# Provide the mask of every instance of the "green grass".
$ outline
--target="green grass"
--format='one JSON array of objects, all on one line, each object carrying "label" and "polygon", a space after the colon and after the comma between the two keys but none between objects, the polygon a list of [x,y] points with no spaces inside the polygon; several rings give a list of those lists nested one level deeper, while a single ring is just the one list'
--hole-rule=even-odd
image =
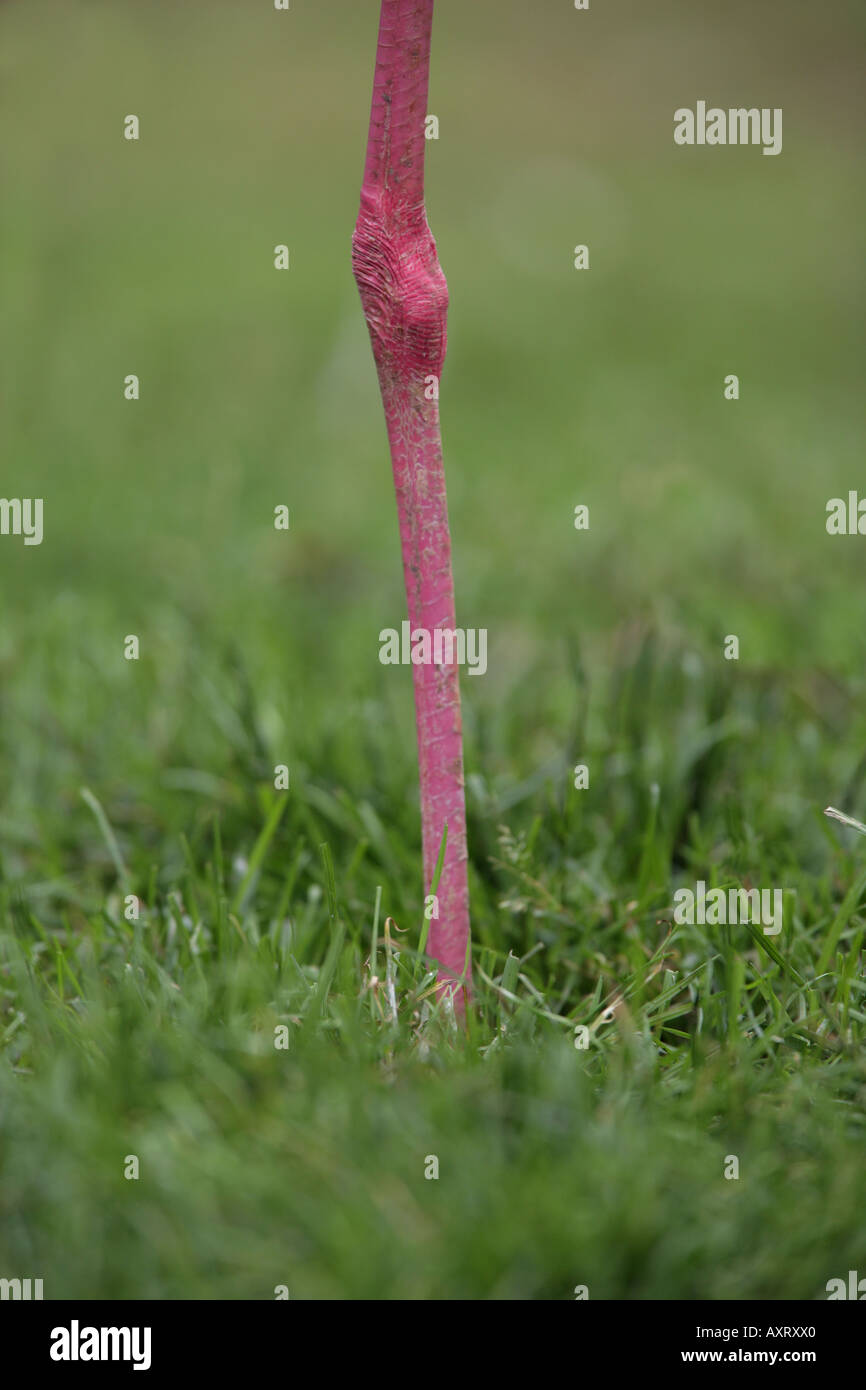
[{"label": "green grass", "polygon": [[[828,76],[814,64],[813,7],[788,4],[783,33],[736,5],[719,24],[678,3],[552,12],[542,26],[525,4],[438,5],[428,203],[453,297],[442,401],[459,619],[490,630],[489,673],[463,682],[476,997],[464,1033],[436,1008],[424,943],[413,711],[408,672],[378,664],[378,631],[404,617],[395,510],[372,363],[348,263],[369,101],[375,8],[340,3],[255,19],[230,5],[9,4],[0,11],[9,129],[0,176],[8,198],[1,253],[4,495],[45,497],[44,545],[0,538],[0,1275],[44,1278],[46,1297],[220,1298],[436,1298],[641,1298],[822,1298],[828,1279],[866,1269],[864,1144],[866,841],[822,808],[866,820],[865,541],[826,536],[824,504],[862,479],[862,153],[846,95],[863,21],[841,1],[822,20]],[[785,152],[777,159],[672,149],[671,111],[702,92],[785,107]],[[782,935],[673,923],[673,893],[696,882],[787,889]],[[589,242],[593,268],[583,279],[570,268],[574,243]],[[138,148],[119,138],[128,110],[143,117]],[[269,257],[286,240],[294,268],[280,277]],[[143,399],[123,402],[122,378],[139,372]],[[741,401],[722,400],[726,372],[741,373]],[[590,531],[572,529],[578,501],[591,506]],[[276,504],[291,506],[291,531],[272,528]],[[740,661],[722,659],[726,634],[740,635]],[[275,765],[290,766],[290,791],[273,790]],[[573,789],[575,763],[590,766],[589,789]],[[140,661],[122,659],[129,633],[140,636]]]},{"label": "green grass", "polygon": [[[469,798],[477,997],[465,1036],[436,1010],[418,945],[422,930],[411,755],[385,749],[386,712],[369,722],[379,752],[334,747],[331,778],[301,777],[282,795],[266,787],[255,707],[216,705],[238,736],[210,776],[224,789],[168,786],[155,806],[109,786],[111,810],[71,799],[49,842],[17,844],[16,857],[43,867],[26,887],[8,872],[3,886],[0,1249],[3,1268],[42,1271],[53,1295],[266,1298],[282,1283],[297,1297],[567,1297],[583,1283],[594,1297],[820,1297],[827,1279],[862,1264],[864,1098],[863,857],[855,834],[832,826],[807,801],[823,758],[806,692],[776,678],[722,680],[691,672],[647,637],[638,664],[624,664],[612,689],[586,703],[583,746],[591,768],[611,770],[578,793],[551,775],[498,796],[477,775]],[[748,929],[674,926],[672,888],[701,876],[714,883],[782,884],[793,891],[782,936],[752,938]],[[515,695],[503,754],[533,707]],[[138,921],[124,919],[125,892],[142,895]],[[128,1154],[140,1159],[139,1181],[123,1179]],[[789,741],[805,751],[792,784]],[[424,1179],[427,1155],[439,1157],[439,1181]],[[739,1180],[724,1179],[727,1155],[739,1157]],[[575,1047],[576,1025],[589,1028],[589,1048]],[[375,959],[372,954],[378,886],[382,886]]]}]

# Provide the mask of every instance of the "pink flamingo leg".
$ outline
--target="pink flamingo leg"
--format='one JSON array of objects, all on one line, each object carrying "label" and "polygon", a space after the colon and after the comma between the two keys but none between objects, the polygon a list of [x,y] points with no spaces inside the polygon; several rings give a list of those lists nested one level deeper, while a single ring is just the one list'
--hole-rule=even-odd
[{"label": "pink flamingo leg", "polygon": [[[438,411],[438,383],[445,356],[448,291],[425,214],[423,186],[426,110],[433,0],[382,0],[371,118],[360,209],[353,237],[353,268],[370,334],[384,406],[393,467],[411,630],[456,629],[447,506]],[[437,891],[439,916],[431,919],[427,950],[439,964],[442,984],[468,973],[469,918],[464,788],[458,666],[453,663],[412,665],[418,739],[425,884],[429,891],[446,823],[446,853]]]}]

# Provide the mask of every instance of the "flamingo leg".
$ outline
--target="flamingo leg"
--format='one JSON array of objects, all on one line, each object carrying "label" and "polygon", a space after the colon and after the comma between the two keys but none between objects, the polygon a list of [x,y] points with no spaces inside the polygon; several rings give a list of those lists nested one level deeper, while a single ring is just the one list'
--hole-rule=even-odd
[{"label": "flamingo leg", "polygon": [[[411,631],[456,630],[454,592],[438,404],[438,386],[445,355],[448,290],[424,207],[424,150],[433,0],[382,0],[372,107],[360,209],[354,232],[352,260],[378,373],[392,460]],[[469,989],[469,914],[461,717],[458,667],[453,657],[449,663],[412,664],[418,745],[425,886],[429,893],[446,825],[446,849],[428,939],[428,952],[438,962],[440,985],[451,993],[459,1010]]]}]

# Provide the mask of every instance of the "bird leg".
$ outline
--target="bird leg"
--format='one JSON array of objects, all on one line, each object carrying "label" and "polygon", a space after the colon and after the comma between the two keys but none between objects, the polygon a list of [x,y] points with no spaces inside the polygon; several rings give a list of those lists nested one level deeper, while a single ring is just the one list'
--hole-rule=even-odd
[{"label": "bird leg", "polygon": [[[352,243],[352,262],[376,362],[392,458],[409,618],[413,630],[455,629],[454,593],[438,405],[439,381],[446,351],[447,287],[427,221],[423,193],[426,109],[433,0],[382,0],[372,109],[361,203]],[[424,874],[429,894],[446,825],[447,833],[443,866],[431,911],[428,952],[439,963],[439,980],[460,1009],[469,986],[469,917],[461,720],[458,667],[453,659],[447,664],[412,664],[419,758]]]}]

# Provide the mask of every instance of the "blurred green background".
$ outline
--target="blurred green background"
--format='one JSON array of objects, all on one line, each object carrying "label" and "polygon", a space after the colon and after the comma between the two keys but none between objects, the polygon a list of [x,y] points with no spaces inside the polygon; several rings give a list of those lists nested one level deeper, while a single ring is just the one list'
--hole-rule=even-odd
[{"label": "blurred green background", "polygon": [[[489,967],[544,942],[538,979],[555,1011],[635,971],[632,908],[649,945],[677,872],[797,886],[802,950],[826,929],[857,868],[819,814],[828,802],[865,816],[864,538],[827,536],[825,503],[866,484],[863,467],[863,5],[845,0],[704,4],[623,0],[576,13],[568,0],[437,0],[429,106],[441,135],[427,146],[427,208],[450,288],[449,343],[441,401],[459,623],[489,629],[488,674],[463,682],[475,939]],[[318,841],[330,840],[346,919],[367,942],[375,885],[400,922],[415,920],[421,900],[414,722],[409,672],[379,664],[378,631],[405,616],[395,503],[374,366],[349,261],[368,124],[378,10],[373,0],[293,0],[292,10],[214,0],[7,0],[0,8],[0,239],[2,495],[45,498],[44,544],[0,537],[0,884],[8,920],[74,952],[120,918],[116,865],[80,789],[89,785],[104,807],[135,889],[174,938],[168,898],[200,892],[217,816],[235,887],[259,833],[277,761],[291,766],[292,802],[256,884],[255,912],[279,934],[284,913],[320,962],[328,941]],[[784,150],[676,148],[672,112],[697,102],[784,109]],[[145,1282],[113,1283],[111,1226],[81,1275],[85,1290],[250,1292],[242,1275],[208,1285],[205,1254],[191,1273],[158,1241]],[[45,1181],[86,1222],[85,1176],[112,1125],[110,1082],[71,1167]],[[536,1264],[506,1284],[496,1257],[459,1287],[520,1295],[557,1288],[541,1238]],[[309,1268],[309,1288],[331,1297],[365,1285],[363,1240],[346,1263]],[[20,1101],[47,1151],[78,1122],[52,1111],[62,1084]],[[688,1290],[690,1255],[675,1270],[610,1274],[610,1293]],[[703,1270],[718,1269],[717,1295],[779,1289],[779,1269],[740,1277],[705,1248]],[[17,1068],[38,1073],[48,1045],[33,1022],[10,1043]],[[46,1155],[20,1148],[9,1155],[22,1194]],[[456,1285],[434,1260],[416,1290],[441,1297]],[[836,1211],[841,1241],[859,1200],[852,1175]],[[570,792],[570,766],[584,759],[594,768],[589,792]],[[821,1285],[822,1262],[792,1278],[790,1293]],[[243,1146],[223,1170],[227,1192],[250,1161]],[[5,979],[4,1018],[12,1028],[22,998]],[[143,1062],[136,1103],[146,1108],[156,1084]],[[20,1264],[34,1237],[24,1215],[14,1249]],[[203,1196],[199,1236],[207,1243],[216,1208]],[[740,663],[722,660],[723,637],[740,636]],[[400,1288],[384,1244],[381,1289]],[[140,636],[141,661],[123,660],[123,637]],[[644,1139],[628,1130],[622,1179]],[[653,782],[661,786],[659,812],[644,840]],[[590,531],[573,530],[575,504],[590,506]],[[290,246],[291,270],[273,269],[275,244]],[[278,503],[291,507],[291,531],[272,528]],[[575,244],[590,246],[590,270],[573,270]],[[140,376],[141,400],[123,400],[126,374]],[[137,144],[122,139],[128,113],[142,122]],[[242,1229],[268,1220],[270,1190]],[[739,375],[741,399],[723,399],[726,374]],[[738,1239],[755,1227],[760,1204],[742,1215]],[[67,1231],[68,1281],[81,1251]],[[275,1098],[272,1142],[279,1153],[282,1118]],[[659,1203],[657,1231],[669,1229],[671,1206]],[[632,1238],[613,1222],[601,1244]]]},{"label": "blurred green background", "polygon": [[[566,3],[440,3],[435,22],[430,108],[440,119],[440,141],[428,143],[428,210],[452,293],[442,407],[459,622],[490,630],[489,674],[463,684],[468,731],[528,680],[540,704],[555,699],[572,634],[604,661],[618,630],[647,619],[717,663],[725,633],[740,635],[742,665],[862,670],[864,619],[862,540],[826,536],[824,504],[862,478],[863,126],[857,67],[865,20],[858,4],[599,5],[581,14]],[[63,758],[51,735],[99,726],[99,748],[155,720],[165,740],[182,724],[198,739],[196,641],[236,641],[249,663],[277,744],[318,762],[322,727],[345,730],[357,695],[385,702],[412,757],[411,683],[378,663],[378,631],[404,615],[395,508],[375,374],[348,259],[367,130],[378,6],[296,2],[286,14],[262,4],[40,3],[3,5],[2,449],[4,495],[45,497],[44,545],[0,544],[6,813],[21,825],[58,785],[44,764],[35,778],[18,731],[63,652],[56,699],[45,711],[45,756]],[[784,108],[784,151],[770,159],[755,148],[675,148],[672,111],[698,100]],[[562,708],[527,731],[514,766],[485,765],[485,776],[523,774],[560,746]],[[161,693],[160,709],[137,699],[138,672],[120,659],[122,636],[137,632]],[[291,506],[291,534],[272,530],[273,505]],[[125,114],[140,115],[140,142],[121,138]],[[577,501],[592,509],[588,534],[571,525]],[[273,269],[273,246],[290,245],[291,271]],[[590,271],[572,269],[575,244],[590,245]],[[726,373],[740,375],[741,400],[723,400]],[[128,372],[141,377],[140,402],[122,398]],[[153,738],[135,778],[153,775]]]}]

